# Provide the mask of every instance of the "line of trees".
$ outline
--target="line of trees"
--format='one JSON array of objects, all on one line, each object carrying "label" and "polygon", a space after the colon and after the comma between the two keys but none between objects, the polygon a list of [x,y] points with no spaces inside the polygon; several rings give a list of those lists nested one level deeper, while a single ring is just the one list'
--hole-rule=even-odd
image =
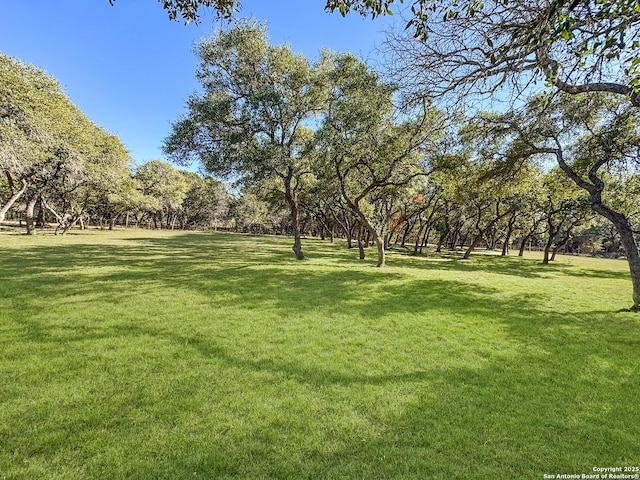
[{"label": "line of trees", "polygon": [[229,211],[232,200],[224,184],[210,177],[204,178],[192,172],[176,170],[170,163],[154,160],[135,168],[127,150],[118,138],[92,123],[67,97],[56,80],[40,69],[0,53],[0,224],[8,217],[24,222],[28,235],[51,221],[56,225],[55,232],[65,233],[75,225],[84,226],[90,222],[111,228],[117,223],[153,226],[157,228],[212,228],[229,223]]},{"label": "line of trees", "polygon": [[[637,133],[628,123],[637,123],[636,111],[640,105],[640,7],[637,0],[526,0],[480,2],[476,0],[411,0],[405,30],[388,35],[387,46],[391,56],[388,68],[413,98],[452,100],[463,105],[484,98],[507,98],[513,100],[539,91],[541,82],[548,99],[560,93],[577,97],[576,103],[595,105],[600,117],[594,123],[582,118],[579,126],[567,126],[544,114],[540,117],[550,121],[552,129],[537,128],[532,142],[521,133],[515,144],[528,147],[513,158],[528,159],[551,155],[567,177],[586,193],[593,210],[612,223],[620,238],[628,261],[633,285],[633,310],[640,311],[640,256],[632,215],[606,196],[616,187],[608,181],[613,169],[624,170],[623,176],[632,177],[637,173]],[[324,9],[346,15],[353,11],[372,18],[392,13],[391,6],[404,0],[328,0]],[[572,130],[584,140],[579,146],[567,132]],[[603,102],[617,104],[606,111],[599,107]],[[570,113],[561,106],[552,110]],[[560,99],[560,104],[572,102]]]},{"label": "line of trees", "polygon": [[[247,195],[270,202],[272,212],[286,205],[290,224],[283,230],[292,233],[296,257],[302,259],[302,233],[345,237],[349,245],[363,247],[372,241],[377,246],[378,266],[385,266],[385,249],[397,240],[403,246],[412,241],[416,253],[437,236],[438,250],[445,244],[465,246],[465,258],[480,245],[502,249],[505,255],[515,239],[540,242],[544,232],[545,263],[551,260],[560,248],[594,252],[599,249],[586,243],[603,222],[594,220],[591,198],[563,171],[571,164],[576,171],[584,171],[594,151],[615,128],[626,128],[625,138],[616,144],[617,151],[600,164],[612,189],[601,194],[602,202],[622,202],[619,208],[631,224],[636,221],[636,176],[627,166],[636,156],[637,117],[617,96],[605,93],[590,96],[591,102],[567,95],[533,97],[522,109],[501,114],[482,113],[470,118],[445,116],[427,97],[417,96],[398,107],[398,88],[382,80],[378,74],[353,55],[324,52],[314,65],[285,46],[270,46],[264,25],[245,22],[202,42],[196,50],[201,63],[197,74],[204,88],[188,100],[188,114],[176,121],[163,149],[179,165],[198,161],[204,169],[216,175],[238,177]],[[618,228],[617,235],[607,239],[607,254],[613,254],[623,237]],[[560,155],[566,161],[553,169],[549,162]],[[265,230],[283,231],[280,220]],[[592,231],[576,245],[579,232]]]},{"label": "line of trees", "polygon": [[74,225],[143,226],[150,228],[231,228],[243,232],[293,235],[296,255],[302,259],[302,236],[341,237],[364,258],[367,246],[376,245],[378,267],[385,265],[385,251],[394,244],[421,254],[428,243],[437,249],[462,247],[466,258],[479,246],[507,253],[515,247],[521,255],[527,246],[544,250],[544,262],[552,261],[559,250],[614,256],[625,254],[619,230],[594,217],[588,196],[560,169],[529,160],[540,153],[558,157],[588,175],[590,155],[599,148],[604,154],[603,135],[626,129],[603,164],[608,189],[603,198],[634,225],[637,221],[638,176],[627,167],[637,156],[637,117],[612,95],[593,96],[588,104],[572,96],[534,97],[523,109],[502,114],[480,114],[472,118],[449,119],[426,100],[398,109],[395,88],[354,55],[324,52],[314,66],[284,46],[269,46],[264,26],[247,22],[200,44],[202,93],[190,98],[188,115],[176,122],[163,148],[177,163],[199,162],[209,174],[239,178],[240,194],[233,197],[222,182],[155,160],[134,168],[128,153],[118,139],[91,123],[64,94],[56,80],[35,67],[1,55],[0,149],[2,217],[24,221],[28,233],[52,220],[62,233]]},{"label": "line of trees", "polygon": [[[436,247],[464,245],[466,258],[480,245],[501,250],[506,255],[515,242],[542,242],[548,263],[561,248],[585,248],[586,238],[596,236],[611,254],[620,247],[629,263],[634,289],[634,310],[640,309],[640,259],[637,234],[638,115],[640,80],[638,55],[640,12],[635,2],[597,0],[526,2],[497,2],[413,0],[406,30],[387,37],[392,84],[354,56],[324,52],[316,63],[293,53],[287,45],[269,45],[265,27],[243,21],[198,45],[200,91],[189,98],[186,115],[174,123],[163,150],[177,164],[199,163],[206,174],[237,179],[241,195],[234,211],[243,213],[242,228],[285,232],[293,236],[295,257],[304,259],[302,236],[309,233],[336,236],[340,230],[350,246],[377,245],[378,267],[385,265],[385,251],[392,243],[411,244],[417,253],[436,237]],[[17,108],[12,105],[2,110],[3,160],[5,212],[19,198],[32,199],[36,190],[39,203],[71,225],[83,205],[96,203],[86,195],[84,203],[68,192],[99,192],[91,171],[114,145],[76,118],[64,101],[51,102],[41,113],[22,108],[18,95]],[[521,107],[499,113],[481,113],[468,117],[459,106],[504,93],[527,101]],[[326,9],[375,16],[388,13],[393,0],[339,0],[326,3]],[[179,206],[169,201],[158,211],[156,224],[176,226]],[[195,20],[199,6],[210,6],[228,17],[236,2],[189,2]],[[51,118],[68,118],[63,122],[49,121],[46,129],[33,128],[51,108],[59,111]],[[29,165],[45,165],[54,176],[35,175]],[[139,182],[145,171],[127,175],[128,181]],[[134,190],[142,195],[150,195],[139,183]],[[24,148],[35,141],[40,148]]]},{"label": "line of trees", "polygon": [[[441,218],[431,211],[429,218],[442,220],[443,239],[453,231],[457,236],[468,223],[465,259],[482,241],[494,248],[498,231],[507,229],[502,248],[506,252],[520,217],[532,217],[531,239],[540,225],[546,225],[545,263],[562,247],[568,246],[577,227],[589,222],[593,211],[612,223],[628,260],[634,288],[634,310],[640,309],[640,258],[635,227],[637,196],[620,200],[618,194],[635,192],[639,154],[638,83],[637,37],[640,11],[624,1],[619,5],[631,16],[622,17],[605,2],[539,3],[413,2],[411,29],[388,39],[397,84],[389,84],[354,56],[324,52],[314,65],[284,46],[269,45],[264,26],[243,22],[200,43],[197,51],[202,91],[190,97],[187,115],[176,122],[163,150],[177,163],[196,161],[213,174],[239,176],[247,188],[266,181],[288,203],[296,257],[303,260],[300,218],[302,199],[310,190],[318,197],[316,205],[329,205],[345,225],[357,225],[355,237],[373,239],[378,249],[378,266],[384,266],[385,236],[403,227],[409,239],[412,216],[397,213],[400,204],[408,209],[417,198],[435,199],[450,213]],[[508,87],[522,98],[541,78],[549,88],[519,108],[500,114],[444,115],[434,107],[433,100],[455,99],[451,107],[467,104],[470,98],[489,97]],[[353,7],[362,13],[380,14],[391,2],[334,2],[344,15]],[[397,86],[402,85],[403,103],[397,107]],[[430,222],[418,221],[422,229],[432,230]],[[350,240],[353,234],[348,226],[344,233]]]},{"label": "line of trees", "polygon": [[[239,175],[242,194],[232,196],[222,182],[154,160],[134,168],[127,152],[118,139],[92,124],[66,97],[57,82],[43,71],[2,55],[0,129],[2,216],[25,223],[27,234],[51,221],[63,233],[74,225],[129,226],[176,229],[225,228],[244,232],[292,235],[301,253],[303,235],[343,239],[364,258],[366,248],[376,244],[377,264],[384,266],[386,250],[394,245],[419,254],[430,243],[437,249],[464,248],[466,258],[479,246],[499,250],[506,256],[514,246],[521,255],[527,246],[544,250],[546,263],[561,249],[589,254],[621,255],[621,236],[604,222],[595,220],[587,198],[560,170],[524,162],[523,154],[532,155],[534,143],[558,135],[573,138],[584,147],[590,141],[577,135],[594,129],[581,124],[588,121],[603,128],[606,117],[621,118],[613,99],[607,98],[597,105],[555,99],[551,104],[540,98],[531,101],[527,111],[505,114],[485,114],[453,123],[427,102],[400,111],[394,103],[394,88],[381,80],[378,74],[352,55],[325,52],[317,64],[310,67],[304,58],[294,56],[284,47],[270,47],[262,25],[246,24],[218,37],[214,42],[230,42],[227,54],[216,44],[206,44],[217,56],[243,58],[218,92],[218,103],[212,106],[210,90],[190,100],[190,115],[177,122],[164,147],[180,161],[197,158],[210,173]],[[613,189],[609,199],[635,223],[639,178],[618,167],[607,174]],[[225,95],[234,83],[246,88],[245,99],[236,90],[234,107]],[[250,45],[254,58],[235,54],[236,42]],[[212,69],[200,78],[222,74]],[[627,127],[634,131],[634,120],[627,117]],[[295,83],[284,89],[282,82]]]}]

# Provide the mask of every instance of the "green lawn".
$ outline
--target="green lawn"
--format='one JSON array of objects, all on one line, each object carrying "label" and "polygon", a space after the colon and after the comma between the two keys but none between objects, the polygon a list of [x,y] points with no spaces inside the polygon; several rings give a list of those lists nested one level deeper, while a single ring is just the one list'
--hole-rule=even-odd
[{"label": "green lawn", "polygon": [[386,269],[375,269],[374,250],[365,262],[336,242],[304,241],[309,261],[294,261],[290,239],[134,230],[126,232],[76,232],[65,237],[0,235],[0,479],[172,479],[283,478],[542,479],[544,474],[592,474],[593,467],[640,466],[640,315],[621,311],[632,303],[626,262],[568,256],[546,267],[536,258],[502,257],[478,254],[464,262],[454,255],[413,257],[392,251]]}]

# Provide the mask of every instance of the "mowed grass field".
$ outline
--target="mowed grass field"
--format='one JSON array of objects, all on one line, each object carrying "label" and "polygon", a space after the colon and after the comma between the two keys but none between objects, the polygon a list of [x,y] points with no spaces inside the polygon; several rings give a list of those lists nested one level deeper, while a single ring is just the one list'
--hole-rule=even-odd
[{"label": "mowed grass field", "polygon": [[476,254],[467,262],[452,254],[415,257],[391,251],[386,269],[376,269],[373,248],[364,262],[338,242],[304,241],[308,261],[296,262],[290,249],[291,239],[220,234],[134,231],[74,232],[64,237],[0,234],[0,479],[298,479],[541,479],[546,474],[593,474],[593,467],[640,466],[640,315],[621,311],[632,303],[626,262],[564,256],[544,267],[536,257],[518,258]]}]

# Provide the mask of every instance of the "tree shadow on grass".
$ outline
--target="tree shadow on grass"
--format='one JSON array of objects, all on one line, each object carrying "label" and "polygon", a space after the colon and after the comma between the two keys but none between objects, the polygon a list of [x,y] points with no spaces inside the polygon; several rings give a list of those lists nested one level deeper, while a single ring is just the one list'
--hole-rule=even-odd
[{"label": "tree shadow on grass", "polygon": [[[342,391],[365,388],[384,398],[384,390],[400,391],[412,399],[401,408],[387,410],[374,402],[352,407],[361,418],[362,425],[351,428],[314,422],[305,426],[297,425],[307,437],[322,435],[333,448],[325,450],[321,444],[304,445],[294,452],[273,452],[262,442],[264,438],[281,439],[294,434],[289,430],[279,430],[271,425],[256,425],[252,436],[254,443],[245,447],[262,453],[252,466],[242,464],[243,453],[235,442],[193,447],[201,451],[196,462],[186,457],[169,459],[185,462],[184,472],[195,471],[216,475],[229,474],[229,464],[219,459],[231,460],[232,470],[239,477],[301,478],[537,478],[548,472],[588,473],[594,464],[635,464],[639,459],[635,448],[638,432],[633,420],[639,412],[635,400],[640,392],[637,385],[638,363],[625,364],[620,361],[638,348],[637,322],[620,323],[613,333],[607,325],[590,320],[592,313],[574,319],[578,327],[563,331],[562,335],[549,335],[537,324],[523,332],[524,320],[517,317],[505,320],[509,334],[523,344],[531,344],[530,335],[540,334],[536,348],[522,348],[512,352],[492,351],[481,365],[433,364],[427,368],[419,362],[405,370],[383,375],[365,375],[356,372],[357,364],[349,370],[338,372],[322,366],[306,364],[297,360],[252,359],[250,353],[239,355],[217,345],[212,340],[141,330],[135,334],[159,336],[192,349],[198,354],[244,372],[267,373],[270,382],[284,381],[306,386],[311,397],[336,386]],[[622,336],[633,343],[616,342]],[[162,472],[162,463],[154,472]]]},{"label": "tree shadow on grass", "polygon": [[482,253],[476,253],[466,260],[462,258],[462,253],[458,252],[433,253],[417,256],[404,252],[398,253],[403,259],[403,265],[410,265],[415,268],[420,268],[432,270],[454,270],[462,272],[474,272],[479,271],[526,278],[543,278],[552,274],[575,276],[586,276],[607,279],[629,279],[629,274],[627,270],[614,271],[606,269],[587,268],[583,267],[577,268],[569,263],[559,262],[552,262],[546,265],[537,259]]},{"label": "tree shadow on grass", "polygon": [[[637,318],[630,316],[613,320],[608,312],[587,312],[565,315],[537,310],[533,302],[515,309],[512,301],[498,301],[478,296],[474,314],[484,315],[489,311],[497,312],[506,337],[485,347],[473,337],[481,332],[467,332],[466,340],[486,361],[479,364],[469,357],[467,366],[445,361],[428,366],[416,360],[413,371],[398,371],[385,375],[364,375],[350,370],[339,372],[295,361],[257,360],[231,353],[202,338],[193,341],[193,347],[199,354],[245,370],[264,372],[311,387],[313,391],[336,385],[351,389],[355,386],[386,390],[403,385],[405,393],[414,399],[400,411],[387,412],[372,403],[364,413],[365,423],[375,425],[375,432],[345,429],[337,439],[325,431],[329,441],[341,446],[333,452],[310,450],[299,454],[292,466],[290,457],[271,454],[259,468],[262,474],[283,478],[538,478],[548,472],[590,473],[594,464],[634,464],[640,461],[635,447],[639,432],[633,420],[640,412],[635,401],[640,391],[637,383],[640,365],[634,353],[640,345]],[[445,291],[456,299],[467,295],[466,289],[447,283]],[[309,434],[327,425],[309,425]],[[227,458],[237,457],[239,452],[230,451]],[[431,306],[451,308],[449,303]],[[171,341],[184,342],[186,338],[178,337]],[[247,476],[254,472],[245,470]]]},{"label": "tree shadow on grass", "polygon": [[[34,248],[29,254],[0,258],[1,297],[16,312],[25,309],[9,337],[39,343],[87,347],[105,340],[135,340],[149,350],[170,344],[168,356],[180,352],[182,362],[199,368],[198,372],[237,380],[225,414],[231,427],[216,426],[220,404],[205,406],[201,412],[203,425],[181,426],[160,417],[156,422],[167,438],[157,451],[126,466],[130,478],[540,478],[543,473],[589,473],[594,465],[637,464],[637,431],[640,329],[635,315],[606,312],[555,312],[540,307],[541,296],[505,297],[498,289],[458,281],[406,278],[398,272],[370,269],[331,248],[329,256],[345,263],[326,266],[295,262],[281,241],[268,239],[256,252],[255,239],[187,235],[165,239],[140,238],[125,246],[88,245]],[[135,304],[148,290],[183,288],[209,299],[199,328],[197,322],[136,323],[134,317],[84,319],[81,325],[70,325],[47,316],[47,306],[70,301],[70,308],[81,308],[85,302],[101,302],[105,307],[113,303]],[[264,323],[273,330],[256,345],[241,343],[252,332],[234,330],[236,324],[258,322],[248,307],[278,313]],[[206,328],[210,310],[219,315],[228,302],[247,306],[247,316],[224,330]],[[189,414],[188,397],[213,396],[211,381],[187,380],[177,406],[179,416]],[[136,439],[150,435],[133,421],[120,439],[124,447],[135,451]],[[367,359],[390,350],[393,358],[405,358],[372,371]],[[77,438],[98,438],[105,425],[77,424]],[[287,422],[279,425],[253,414],[264,404]],[[139,406],[126,406],[131,413],[161,407],[139,392]],[[311,406],[331,413],[328,417],[294,417]],[[371,345],[354,348],[348,337],[353,334],[367,338]],[[244,417],[251,423],[247,432],[233,427],[233,417]],[[277,341],[277,328],[298,329],[295,336]],[[154,387],[167,384],[162,372],[148,374]],[[296,348],[299,340],[316,346],[311,355]],[[292,390],[303,397],[302,406],[291,407]],[[111,410],[118,406],[108,399],[93,408]],[[506,263],[496,271],[515,275]],[[343,354],[345,362],[322,361]],[[308,323],[297,326],[294,320],[305,315]],[[459,268],[481,268],[484,260]],[[332,318],[349,317],[334,328]],[[69,416],[75,413],[73,404],[64,404]],[[257,396],[255,406],[243,397]],[[540,274],[527,264],[525,272]],[[411,261],[409,268],[424,268]],[[489,271],[496,262],[486,260]]]},{"label": "tree shadow on grass", "polygon": [[[7,286],[2,296],[27,312],[32,325],[31,331],[38,332],[33,318],[46,317],[48,306],[62,302],[70,308],[92,302],[111,304],[135,304],[137,298],[161,289],[183,289],[205,296],[208,308],[214,309],[233,304],[246,306],[248,314],[262,309],[276,311],[286,319],[313,312],[326,317],[347,313],[361,320],[374,320],[393,314],[429,314],[429,312],[456,311],[465,316],[491,317],[498,315],[540,321],[544,317],[536,305],[545,298],[534,292],[523,298],[515,298],[501,310],[496,302],[503,292],[489,286],[446,280],[411,280],[397,270],[381,270],[367,267],[352,259],[350,253],[319,242],[312,243],[318,256],[328,251],[329,258],[341,260],[318,268],[303,262],[297,262],[283,245],[282,239],[216,235],[186,234],[168,238],[138,237],[129,239],[125,245],[88,244],[67,246],[41,246],[0,258],[0,282]],[[431,262],[409,257],[402,258],[404,268],[420,268],[465,271],[485,271],[517,276],[538,276],[548,271],[547,267],[523,258],[516,263],[504,258],[477,255],[470,261],[450,260]],[[571,265],[553,266],[556,272],[572,274]],[[551,323],[564,324],[569,316],[555,315]]]}]

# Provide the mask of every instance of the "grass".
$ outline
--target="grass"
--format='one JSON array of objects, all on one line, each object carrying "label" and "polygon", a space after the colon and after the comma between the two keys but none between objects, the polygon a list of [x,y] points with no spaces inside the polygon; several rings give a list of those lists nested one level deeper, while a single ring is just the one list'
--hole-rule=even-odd
[{"label": "grass", "polygon": [[295,262],[288,239],[132,230],[125,232],[77,232],[64,237],[0,235],[0,479],[156,479],[293,478],[540,479],[545,474],[591,474],[593,467],[640,465],[640,316],[620,310],[630,304],[631,288],[625,262],[566,256],[546,267],[537,259],[475,255],[467,262],[452,254],[414,257],[391,251],[388,269],[376,269],[372,260],[360,261],[341,245],[317,241],[304,242],[309,261]]}]

